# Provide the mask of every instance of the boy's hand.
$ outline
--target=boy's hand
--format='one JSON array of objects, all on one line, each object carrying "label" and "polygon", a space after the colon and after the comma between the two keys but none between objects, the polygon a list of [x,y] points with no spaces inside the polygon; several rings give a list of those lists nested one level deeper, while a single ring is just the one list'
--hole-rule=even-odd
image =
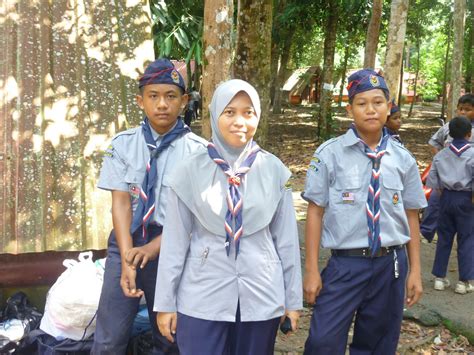
[{"label": "boy's hand", "polygon": [[156,319],[158,327],[162,335],[166,337],[169,341],[173,343],[175,338],[172,336],[176,334],[177,320],[177,312],[159,312]]},{"label": "boy's hand", "polygon": [[304,297],[307,303],[311,305],[315,303],[316,299],[320,292],[322,288],[322,280],[319,271],[306,271],[304,277],[303,285]]},{"label": "boy's hand", "polygon": [[140,247],[136,247],[132,248],[125,252],[125,261],[132,269],[136,269],[139,264],[141,269],[144,268],[148,261],[156,259],[159,253],[160,247],[161,238],[157,237],[152,241]]},{"label": "boy's hand", "polygon": [[300,316],[300,312],[298,311],[286,311],[284,316],[281,317],[281,319],[280,323],[282,323],[284,321],[285,317],[288,317],[289,318],[291,322],[291,326],[292,330],[286,334],[290,334],[298,329],[298,321]]},{"label": "boy's hand", "polygon": [[130,266],[123,262],[122,263],[122,269],[120,281],[120,285],[126,297],[139,298],[145,293],[141,290],[136,288],[136,270],[132,269]]},{"label": "boy's hand", "polygon": [[422,295],[423,291],[421,277],[420,273],[410,272],[407,279],[406,286],[406,302],[408,307],[410,307],[417,303],[420,299]]}]

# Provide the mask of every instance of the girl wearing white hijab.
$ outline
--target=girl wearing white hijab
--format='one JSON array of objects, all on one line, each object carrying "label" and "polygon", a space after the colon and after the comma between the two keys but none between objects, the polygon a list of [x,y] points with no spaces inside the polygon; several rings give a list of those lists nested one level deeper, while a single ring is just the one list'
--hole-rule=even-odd
[{"label": "girl wearing white hijab", "polygon": [[252,86],[245,81],[233,79],[222,84],[215,91],[210,106],[212,139],[207,148],[200,149],[178,165],[172,175],[164,178],[163,185],[168,186],[167,221],[164,225],[158,271],[154,308],[158,313],[157,320],[161,333],[171,341],[177,340],[181,355],[243,354],[256,355],[273,354],[275,338],[281,320],[286,315],[291,321],[292,329],[296,329],[302,302],[301,274],[299,244],[291,191],[285,187],[291,173],[277,157],[259,148],[253,140],[261,112],[258,94]]}]

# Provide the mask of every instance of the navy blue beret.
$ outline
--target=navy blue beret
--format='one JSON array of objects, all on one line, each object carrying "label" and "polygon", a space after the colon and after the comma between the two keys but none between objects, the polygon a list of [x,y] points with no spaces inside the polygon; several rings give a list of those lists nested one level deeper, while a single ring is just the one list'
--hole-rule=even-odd
[{"label": "navy blue beret", "polygon": [[375,89],[379,89],[383,90],[388,100],[389,96],[389,91],[386,82],[382,76],[371,69],[362,69],[352,74],[348,79],[348,84],[347,88],[350,100],[352,100],[355,95],[359,93]]},{"label": "navy blue beret", "polygon": [[145,71],[144,75],[139,79],[139,88],[143,88],[141,87],[152,84],[170,84],[178,86],[182,91],[184,93],[186,89],[184,80],[180,73],[176,69],[170,60],[164,58],[160,58],[149,64]]},{"label": "navy blue beret", "polygon": [[391,102],[392,104],[390,112],[390,116],[398,112],[400,112],[400,108],[395,104],[395,100],[393,98]]}]

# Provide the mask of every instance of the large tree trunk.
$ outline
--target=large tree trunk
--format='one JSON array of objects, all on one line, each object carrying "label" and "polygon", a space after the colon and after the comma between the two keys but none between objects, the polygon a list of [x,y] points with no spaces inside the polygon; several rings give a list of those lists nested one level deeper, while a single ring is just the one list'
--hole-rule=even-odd
[{"label": "large tree trunk", "polygon": [[102,159],[102,152],[116,130],[125,128],[129,122],[137,125],[143,116],[134,101],[139,73],[143,71],[145,64],[153,59],[153,46],[147,5],[127,6],[127,1],[101,2],[89,0],[49,1],[31,1],[19,0],[3,2],[0,6],[0,82],[4,83],[7,95],[0,96],[0,171],[2,182],[0,186],[0,252],[22,253],[52,249],[71,249],[102,248],[106,246],[106,236],[111,227],[111,218],[103,212],[110,208],[110,193],[98,191],[95,186]]},{"label": "large tree trunk", "polygon": [[255,87],[260,96],[262,109],[258,132],[258,141],[264,148],[267,140],[268,122],[270,103],[271,65],[271,43],[272,19],[272,12],[273,0],[239,0],[238,8],[237,27],[236,59],[233,68],[234,77],[248,81]]},{"label": "large tree trunk", "polygon": [[217,86],[231,77],[232,30],[234,9],[233,4],[233,0],[206,0],[204,8],[203,50],[203,61],[202,102],[202,135],[206,138],[211,138],[211,133],[210,120],[208,108],[214,91]]},{"label": "large tree trunk", "polygon": [[473,92],[474,88],[474,78],[473,74],[474,70],[474,49],[473,51],[474,43],[474,0],[469,0],[470,14],[469,19],[470,23],[470,27],[468,43],[468,47],[466,50],[466,62],[465,81],[466,79],[465,86],[465,92]]},{"label": "large tree trunk", "polygon": [[452,59],[451,66],[451,96],[450,105],[448,113],[448,120],[454,117],[456,112],[457,102],[461,94],[462,82],[462,62],[464,43],[464,30],[465,8],[465,0],[454,0],[454,13],[453,17],[454,29],[454,38]]},{"label": "large tree trunk", "polygon": [[384,74],[390,93],[395,100],[398,101],[398,89],[400,82],[400,78],[399,76],[403,58],[403,50],[405,38],[409,0],[392,0],[391,7],[390,21],[387,40],[387,47],[384,70]]},{"label": "large tree trunk", "polygon": [[379,39],[380,28],[382,11],[383,0],[373,0],[372,9],[372,13],[367,32],[364,56],[364,68],[374,68],[375,66],[376,56]]},{"label": "large tree trunk", "polygon": [[417,85],[419,76],[420,68],[420,41],[419,34],[418,32],[417,43],[417,59],[416,70],[414,88],[413,99],[410,106],[408,114],[408,117],[411,117],[417,94]]},{"label": "large tree trunk", "polygon": [[320,102],[320,108],[318,114],[318,138],[325,140],[330,137],[331,131],[332,112],[331,108],[333,96],[333,73],[336,39],[339,16],[339,8],[337,2],[331,0],[328,7],[328,14],[325,27],[324,58],[322,74],[322,90]]}]

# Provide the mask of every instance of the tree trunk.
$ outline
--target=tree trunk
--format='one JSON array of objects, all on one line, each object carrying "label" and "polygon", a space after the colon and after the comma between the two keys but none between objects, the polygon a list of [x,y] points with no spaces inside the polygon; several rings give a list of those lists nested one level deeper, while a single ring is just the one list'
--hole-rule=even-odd
[{"label": "tree trunk", "polygon": [[372,13],[367,32],[367,36],[366,40],[364,56],[364,68],[375,68],[376,55],[379,38],[381,20],[383,0],[373,0],[372,9]]},{"label": "tree trunk", "polygon": [[444,69],[443,81],[442,92],[442,100],[441,117],[444,121],[446,112],[447,94],[448,72],[449,61],[449,57],[451,41],[451,32],[452,34],[451,25],[452,21],[451,20],[448,22],[447,29],[447,40],[445,56]]},{"label": "tree trunk", "polygon": [[145,64],[153,59],[153,47],[147,6],[128,6],[125,0],[110,2],[98,2],[81,0],[65,1],[25,1],[5,2],[1,4],[0,39],[0,72],[7,94],[0,97],[0,180],[0,253],[20,253],[56,249],[71,249],[102,248],[107,245],[104,236],[111,227],[111,218],[103,213],[110,208],[110,193],[102,192],[95,188],[104,150],[118,127],[124,129],[124,122],[138,123],[143,116],[135,102],[137,79]]},{"label": "tree trunk", "polygon": [[462,82],[462,62],[464,43],[464,29],[465,7],[465,0],[454,0],[454,15],[453,19],[454,27],[454,38],[452,59],[451,66],[451,105],[448,114],[448,120],[452,119],[455,115],[458,100],[461,94]]},{"label": "tree trunk", "polygon": [[327,21],[325,27],[324,56],[322,75],[322,91],[320,101],[320,108],[318,114],[318,138],[324,140],[330,137],[331,132],[332,112],[331,108],[333,95],[333,73],[336,39],[339,16],[339,8],[337,2],[329,1]]},{"label": "tree trunk", "polygon": [[466,51],[466,62],[465,81],[466,79],[465,86],[465,92],[473,92],[474,88],[474,79],[473,75],[474,67],[474,49],[473,51],[474,43],[474,0],[469,0],[470,14],[469,21],[470,19],[470,30],[469,34],[468,47]]},{"label": "tree trunk", "polygon": [[236,58],[233,68],[234,77],[248,81],[255,87],[260,96],[262,112],[257,133],[259,144],[265,147],[267,139],[268,123],[270,104],[271,62],[271,40],[261,40],[264,39],[271,39],[272,23],[272,12],[273,0],[239,0],[238,4]]},{"label": "tree trunk", "polygon": [[392,0],[391,7],[390,21],[387,39],[387,47],[384,70],[384,75],[391,95],[398,101],[398,88],[400,83],[399,79],[400,69],[402,64],[404,43],[405,39],[407,18],[409,0]]},{"label": "tree trunk", "polygon": [[206,138],[211,138],[211,128],[208,108],[214,91],[217,86],[231,77],[232,30],[234,9],[233,6],[233,0],[206,0],[204,8],[203,50],[203,65],[202,70],[203,74],[202,89],[202,135]]},{"label": "tree trunk", "polygon": [[279,68],[281,68],[281,59],[282,53],[281,48],[283,47],[282,40],[288,38],[288,32],[282,29],[282,24],[274,20],[277,14],[281,14],[285,9],[287,2],[286,0],[275,0],[276,7],[273,12],[272,29],[272,35],[271,58],[271,82],[270,93],[271,107],[273,108],[276,94],[276,90],[279,90],[278,86],[278,76]]},{"label": "tree trunk", "polygon": [[402,60],[402,64],[400,67],[400,79],[399,81],[400,83],[398,87],[398,100],[393,99],[398,103],[397,104],[401,110],[403,102],[403,85],[404,71],[403,58]]},{"label": "tree trunk", "polygon": [[273,107],[274,103],[275,95],[277,89],[276,87],[278,83],[278,76],[280,57],[281,57],[278,44],[274,42],[272,42],[271,55],[271,70],[270,68],[271,75],[272,81],[271,79],[270,92],[270,107]]},{"label": "tree trunk", "polygon": [[414,88],[413,97],[408,114],[408,117],[411,117],[413,109],[414,104],[416,100],[417,92],[417,85],[419,76],[420,66],[420,41],[419,34],[418,32],[417,43],[417,64],[415,78]]},{"label": "tree trunk", "polygon": [[[341,83],[340,87],[338,103],[338,107],[342,107],[342,101],[345,84],[347,70],[347,66],[350,52],[350,40],[349,43],[345,46],[344,50],[344,54],[342,70],[341,77]],[[364,67],[366,67],[365,64]]]},{"label": "tree trunk", "polygon": [[273,114],[281,114],[282,112],[281,108],[282,98],[282,88],[288,76],[288,71],[287,67],[290,57],[290,52],[292,41],[294,31],[293,33],[288,35],[285,40],[281,53],[280,66],[275,82],[275,93],[273,103]]}]

